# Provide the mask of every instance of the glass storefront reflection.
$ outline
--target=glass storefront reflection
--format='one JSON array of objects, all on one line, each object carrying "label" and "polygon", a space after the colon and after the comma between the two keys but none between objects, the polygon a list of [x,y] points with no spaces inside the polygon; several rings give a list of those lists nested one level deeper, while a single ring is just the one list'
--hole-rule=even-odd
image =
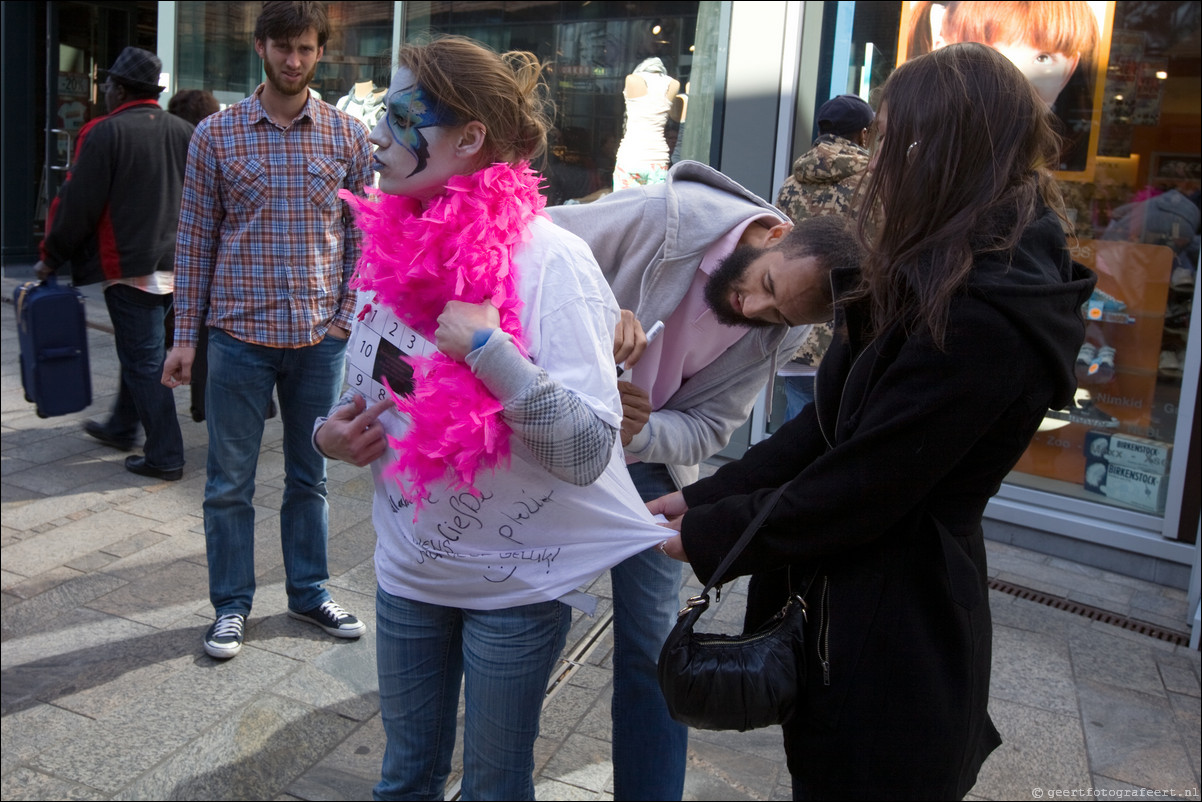
[{"label": "glass storefront reflection", "polygon": [[1191,320],[1199,253],[1199,155],[1198,150],[1200,57],[1195,45],[1202,21],[1197,2],[1116,2],[1113,7],[1100,119],[1090,140],[1097,143],[1093,171],[1083,176],[1064,175],[1061,183],[1078,240],[1074,255],[1099,273],[1098,291],[1086,306],[1087,334],[1077,362],[1079,388],[1075,406],[1049,419],[1011,478],[1016,483],[1162,516],[1178,420],[1186,339]]},{"label": "glass storefront reflection", "polygon": [[[1050,413],[1009,480],[1013,484],[1154,515],[1164,515],[1169,474],[1178,428],[1178,412],[1199,259],[1199,202],[1202,172],[1198,133],[1202,123],[1202,60],[1196,44],[1202,25],[1202,7],[1198,3],[1121,0],[1117,2],[1048,3],[950,2],[856,3],[851,43],[822,42],[824,63],[850,52],[847,86],[831,87],[831,94],[859,94],[871,103],[894,65],[953,39],[986,38],[1016,59],[1034,47],[1032,63],[1065,66],[1056,76],[1043,75],[1050,106],[1064,123],[1067,145],[1057,179],[1065,200],[1075,257],[1099,273],[1098,291],[1083,308],[1088,334],[1075,365],[1080,388],[1070,409]],[[782,381],[777,382],[774,411],[784,407]],[[998,31],[1022,30],[1020,38]],[[1073,90],[1074,80],[1090,90]],[[778,411],[770,430],[782,421]]]},{"label": "glass storefront reflection", "polygon": [[[255,4],[179,3],[177,7],[177,89],[205,89],[213,92],[224,108],[248,96],[262,82],[262,65],[253,48],[253,31],[257,12]],[[394,3],[382,0],[353,3],[331,2],[328,7],[332,31],[311,87],[325,100],[336,104],[347,96],[369,99],[373,93],[372,83],[388,71],[388,56],[391,44]]]},{"label": "glass storefront reflection", "polygon": [[[658,59],[663,75],[679,87],[672,95],[686,95],[693,70],[699,2],[653,2],[634,4],[537,2],[513,3],[430,2],[405,4],[404,36],[410,40],[433,34],[459,34],[479,40],[500,51],[519,49],[531,51],[549,66],[548,81],[555,110],[547,163],[543,167],[549,204],[591,201],[611,191],[617,156],[626,128],[626,101],[624,95],[628,75],[648,59]],[[697,127],[704,127],[705,119],[685,110],[682,96],[665,116],[662,131],[667,153],[682,156],[682,122],[698,120]],[[696,144],[708,149],[708,136]]]},{"label": "glass storefront reflection", "polygon": [[[1177,433],[1177,410],[1198,265],[1198,208],[1202,163],[1198,143],[1202,62],[1196,46],[1202,14],[1197,2],[1118,1],[1074,3],[855,3],[851,42],[822,41],[824,64],[848,56],[847,86],[829,87],[830,94],[855,93],[871,102],[895,63],[950,36],[973,36],[972,19],[960,5],[1004,15],[1020,5],[1036,8],[1043,36],[991,43],[1030,60],[1035,71],[1061,57],[1060,72],[1037,74],[1070,139],[1058,176],[1073,230],[1076,257],[1099,272],[1099,292],[1085,308],[1090,330],[1077,363],[1081,391],[1070,410],[1051,414],[1010,480],[1019,485],[1154,514],[1162,512],[1159,500],[1167,459],[1129,465],[1136,444],[1147,440],[1149,454],[1170,453]],[[718,80],[727,65],[712,63],[720,51],[719,3],[404,2],[401,35],[410,40],[433,34],[462,34],[501,50],[528,49],[549,65],[548,82],[556,112],[544,174],[550,204],[587,202],[612,191],[619,147],[627,128],[629,77],[640,64],[656,58],[664,77],[648,80],[672,87],[669,113],[655,103],[670,161],[686,157],[709,162]],[[177,10],[178,88],[209,88],[227,105],[248,95],[261,80],[250,42],[254,15],[243,5],[180,3]],[[388,2],[330,3],[334,32],[313,86],[325,99],[359,113],[367,124],[387,66],[396,6]],[[1138,501],[1116,467],[1136,467],[1149,475],[1145,501]],[[1067,6],[1088,10],[1088,31],[1079,31]],[[1117,476],[1100,483],[1098,458]],[[1106,452],[1096,442],[1107,436]]]}]

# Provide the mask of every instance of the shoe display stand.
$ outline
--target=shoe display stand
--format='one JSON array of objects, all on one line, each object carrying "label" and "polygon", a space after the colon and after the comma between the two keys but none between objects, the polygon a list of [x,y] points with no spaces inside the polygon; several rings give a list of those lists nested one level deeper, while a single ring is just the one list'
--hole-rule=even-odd
[{"label": "shoe display stand", "polygon": [[[1065,410],[1051,411],[1014,471],[1049,480],[1048,488],[1063,493],[1071,486],[1083,497],[1097,498],[1098,486],[1096,471],[1087,484],[1086,438],[1091,432],[1134,436],[1155,440],[1172,440],[1173,431],[1160,431],[1155,413],[1170,275],[1174,253],[1168,247],[1116,241],[1082,240],[1073,251],[1074,258],[1098,274],[1097,289],[1082,310],[1087,325],[1086,342],[1077,358],[1078,389],[1073,403]],[[1112,503],[1140,508],[1114,496]]]}]

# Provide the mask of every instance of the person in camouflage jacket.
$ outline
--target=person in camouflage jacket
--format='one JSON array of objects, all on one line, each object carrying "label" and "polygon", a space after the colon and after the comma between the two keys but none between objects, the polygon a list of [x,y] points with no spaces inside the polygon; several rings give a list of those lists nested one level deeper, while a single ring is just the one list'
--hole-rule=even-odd
[{"label": "person in camouflage jacket", "polygon": [[[810,149],[794,162],[792,174],[786,178],[774,205],[796,223],[801,219],[825,215],[841,215],[852,221],[858,216],[857,190],[866,172],[870,158],[867,146],[874,114],[870,106],[855,95],[841,95],[825,103],[819,110],[817,122],[820,134]],[[813,326],[791,361],[795,364],[816,369],[833,336],[832,323]],[[786,377],[786,419],[793,417],[812,397],[813,374],[806,375]]]},{"label": "person in camouflage jacket", "polygon": [[778,194],[775,205],[795,222],[801,219],[830,214],[842,215],[852,218],[859,212],[855,202],[855,192],[861,182],[869,162],[869,151],[856,141],[834,134],[822,134],[814,142],[810,150],[800,156],[793,164],[793,173],[785,181]]}]

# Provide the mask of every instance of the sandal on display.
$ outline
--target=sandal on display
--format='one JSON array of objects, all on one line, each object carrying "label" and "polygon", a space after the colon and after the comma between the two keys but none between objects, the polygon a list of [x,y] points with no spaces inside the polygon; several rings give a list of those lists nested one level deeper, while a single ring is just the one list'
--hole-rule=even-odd
[{"label": "sandal on display", "polygon": [[1095,359],[1097,354],[1097,347],[1088,341],[1082,344],[1076,359],[1074,369],[1078,381],[1088,381],[1091,366]]},{"label": "sandal on display", "polygon": [[1062,410],[1048,410],[1046,418],[1090,426],[1094,428],[1115,429],[1119,428],[1119,420],[1095,405],[1089,390],[1078,390],[1074,401]]},{"label": "sandal on display", "polygon": [[1165,319],[1165,331],[1184,336],[1188,333],[1192,304],[1188,302],[1170,302],[1166,308]]},{"label": "sandal on display", "polygon": [[1112,322],[1128,322],[1127,306],[1124,302],[1109,294],[1095,288],[1090,297],[1083,306],[1083,311],[1087,320],[1104,320]]},{"label": "sandal on display", "polygon": [[1089,365],[1087,371],[1090,382],[1103,383],[1111,381],[1114,377],[1115,368],[1114,361],[1116,350],[1110,346],[1101,346],[1096,351],[1095,357]]},{"label": "sandal on display", "polygon": [[1161,351],[1159,359],[1158,369],[1158,373],[1162,376],[1169,378],[1180,379],[1183,375],[1183,368],[1181,360],[1177,353],[1169,350]]},{"label": "sandal on display", "polygon": [[1195,284],[1195,271],[1189,267],[1183,266],[1177,266],[1172,269],[1170,280],[1170,288],[1179,292],[1192,292]]}]

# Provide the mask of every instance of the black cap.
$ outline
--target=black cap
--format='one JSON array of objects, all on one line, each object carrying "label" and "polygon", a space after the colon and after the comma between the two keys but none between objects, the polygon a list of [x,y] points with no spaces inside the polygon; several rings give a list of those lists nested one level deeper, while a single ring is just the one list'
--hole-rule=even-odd
[{"label": "black cap", "polygon": [[125,48],[118,57],[111,68],[97,71],[103,76],[112,78],[137,90],[150,90],[156,88],[161,92],[166,88],[159,84],[162,67],[161,60],[152,52],[139,48],[130,46]]},{"label": "black cap", "polygon": [[822,134],[832,134],[846,138],[850,138],[871,125],[875,114],[867,103],[855,95],[845,94],[831,99],[820,107],[817,117],[818,130]]}]

